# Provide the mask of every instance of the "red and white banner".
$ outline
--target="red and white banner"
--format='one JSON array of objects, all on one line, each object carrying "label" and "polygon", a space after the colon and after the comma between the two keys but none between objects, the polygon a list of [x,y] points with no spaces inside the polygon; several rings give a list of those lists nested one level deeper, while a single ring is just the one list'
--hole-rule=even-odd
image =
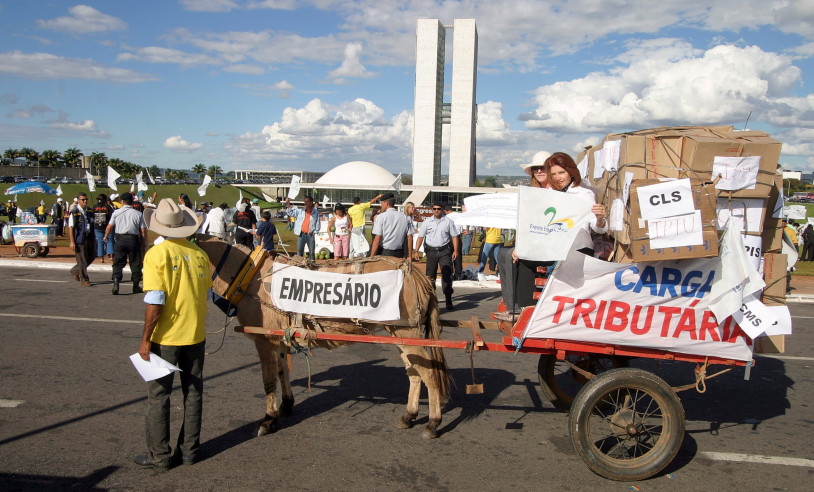
[{"label": "red and white banner", "polygon": [[381,321],[400,320],[399,302],[403,283],[403,271],[397,270],[354,275],[309,270],[280,263],[274,263],[272,276],[264,281],[264,287],[269,294],[274,305],[284,311],[339,318],[349,318]]},{"label": "red and white banner", "polygon": [[554,271],[532,316],[524,336],[530,338],[550,338],[638,347],[681,353],[748,361],[752,359],[752,341],[730,317],[720,324],[709,307],[712,284],[722,278],[720,258],[715,258],[626,264],[605,262],[573,251]]}]

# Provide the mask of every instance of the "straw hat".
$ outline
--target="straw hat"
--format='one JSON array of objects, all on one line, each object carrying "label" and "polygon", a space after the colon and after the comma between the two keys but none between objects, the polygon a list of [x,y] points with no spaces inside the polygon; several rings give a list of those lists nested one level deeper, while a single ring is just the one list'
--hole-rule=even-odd
[{"label": "straw hat", "polygon": [[534,155],[531,164],[525,164],[523,167],[525,173],[530,176],[532,175],[531,169],[534,167],[543,167],[546,161],[552,154],[546,151],[539,151]]},{"label": "straw hat", "polygon": [[147,228],[155,233],[168,238],[185,238],[195,233],[200,226],[199,219],[193,211],[187,207],[176,203],[172,199],[166,198],[161,200],[155,209],[149,208],[145,209],[143,213],[144,218]]}]

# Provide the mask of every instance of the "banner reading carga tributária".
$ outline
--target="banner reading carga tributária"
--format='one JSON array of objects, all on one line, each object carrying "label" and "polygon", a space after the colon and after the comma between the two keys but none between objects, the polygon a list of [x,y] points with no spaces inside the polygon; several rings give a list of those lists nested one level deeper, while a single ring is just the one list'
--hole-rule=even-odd
[{"label": "banner reading carga tribut\u00e1ria", "polygon": [[550,338],[638,347],[681,353],[748,361],[752,359],[752,341],[730,317],[720,324],[708,308],[710,290],[714,282],[722,278],[719,258],[625,264],[605,262],[573,251],[555,270],[533,314],[524,336],[528,338]]},{"label": "banner reading carga tribut\u00e1ria", "polygon": [[270,294],[273,304],[284,311],[339,318],[349,318],[381,321],[400,320],[399,301],[403,283],[403,271],[395,270],[355,275],[315,271],[275,262],[270,280],[263,283],[266,289]]}]

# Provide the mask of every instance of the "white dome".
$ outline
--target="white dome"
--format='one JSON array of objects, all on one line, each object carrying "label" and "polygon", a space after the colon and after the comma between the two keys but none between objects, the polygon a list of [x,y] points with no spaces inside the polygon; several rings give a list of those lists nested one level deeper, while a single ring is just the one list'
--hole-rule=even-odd
[{"label": "white dome", "polygon": [[366,161],[353,161],[339,165],[326,173],[314,183],[316,184],[354,186],[362,185],[365,186],[376,186],[386,188],[390,187],[394,183],[396,176],[380,166]]}]

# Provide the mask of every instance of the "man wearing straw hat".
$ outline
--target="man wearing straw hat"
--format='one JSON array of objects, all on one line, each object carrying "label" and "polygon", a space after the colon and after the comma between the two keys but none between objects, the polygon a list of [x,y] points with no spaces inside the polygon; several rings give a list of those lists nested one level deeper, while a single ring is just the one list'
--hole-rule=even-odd
[{"label": "man wearing straw hat", "polygon": [[[176,457],[180,449],[183,464],[190,465],[197,461],[200,441],[203,384],[202,375],[205,351],[205,320],[207,312],[207,292],[212,286],[209,260],[206,253],[186,239],[201,226],[194,211],[169,199],[162,199],[156,209],[145,209],[144,220],[148,229],[163,237],[163,241],[149,249],[144,257],[143,276],[144,301],[146,305],[144,331],[138,352],[142,359],[149,360],[152,353],[181,368],[180,379],[183,396],[183,422],[175,451]],[[169,427],[170,417],[170,396],[172,391],[174,371],[167,376],[148,382],[147,414],[145,421],[147,453],[136,457],[134,461],[143,468],[169,469],[171,456]]]}]

